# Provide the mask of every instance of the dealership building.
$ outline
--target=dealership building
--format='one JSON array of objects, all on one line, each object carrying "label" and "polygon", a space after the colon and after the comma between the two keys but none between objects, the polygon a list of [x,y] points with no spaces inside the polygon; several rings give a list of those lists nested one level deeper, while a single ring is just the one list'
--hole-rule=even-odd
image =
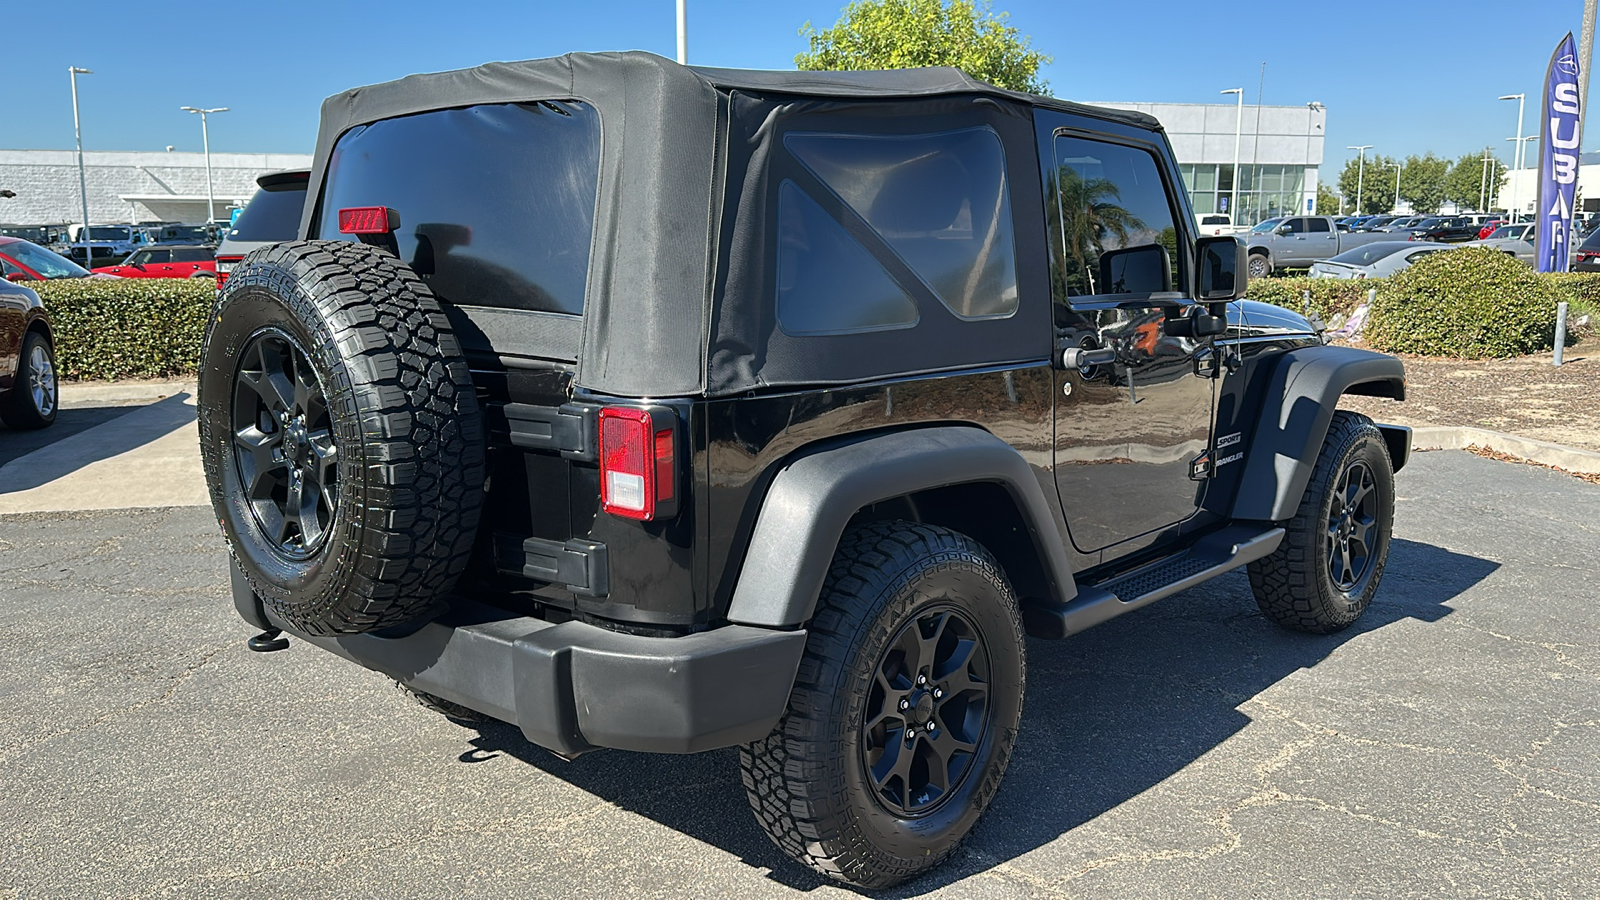
[{"label": "dealership building", "polygon": [[[162,222],[201,223],[207,220],[207,175],[205,154],[189,152],[84,151],[83,158],[91,223]],[[0,224],[27,225],[51,225],[80,222],[83,216],[77,152],[69,150],[0,150],[0,188],[15,193],[14,197],[0,199]],[[280,169],[309,167],[312,158],[306,154],[213,153],[209,156],[217,219],[228,219],[230,208],[241,206],[255,194],[257,176]]]},{"label": "dealership building", "polygon": [[[1095,105],[1141,111],[1157,118],[1168,134],[1196,214],[1230,212],[1235,223],[1250,224],[1275,216],[1314,212],[1320,167],[1323,161],[1326,109],[1320,102],[1291,106],[1264,106],[1225,104],[1187,104],[1124,102],[1102,102]],[[1238,210],[1230,209],[1237,179]],[[1236,146],[1239,165],[1237,176],[1234,169]]]}]

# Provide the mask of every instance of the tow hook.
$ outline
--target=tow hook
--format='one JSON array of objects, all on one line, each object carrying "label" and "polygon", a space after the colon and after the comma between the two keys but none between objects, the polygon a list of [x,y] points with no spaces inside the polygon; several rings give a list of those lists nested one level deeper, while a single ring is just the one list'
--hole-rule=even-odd
[{"label": "tow hook", "polygon": [[265,653],[287,649],[290,641],[285,637],[281,637],[281,629],[269,629],[247,640],[248,649],[255,652]]}]

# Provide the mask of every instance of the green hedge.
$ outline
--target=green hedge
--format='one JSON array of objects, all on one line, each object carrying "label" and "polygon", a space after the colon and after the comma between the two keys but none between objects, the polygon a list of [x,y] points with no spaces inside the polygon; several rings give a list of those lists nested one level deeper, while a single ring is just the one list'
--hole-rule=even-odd
[{"label": "green hedge", "polygon": [[1311,291],[1311,310],[1327,322],[1336,314],[1348,315],[1366,301],[1368,290],[1381,284],[1379,280],[1333,279],[1298,276],[1254,279],[1247,283],[1247,299],[1269,303],[1304,313],[1305,309],[1304,292]]},{"label": "green hedge", "polygon": [[1428,256],[1386,280],[1380,288],[1363,337],[1372,347],[1383,351],[1472,358],[1509,357],[1550,349],[1553,345],[1557,302],[1569,295],[1563,286],[1576,291],[1580,281],[1562,285],[1557,279],[1533,272],[1528,266],[1497,250],[1484,247],[1465,247]]},{"label": "green hedge", "polygon": [[112,379],[185,375],[197,371],[201,341],[215,293],[214,281],[179,279],[61,279],[27,284],[38,292],[53,321],[58,372],[66,379]]}]

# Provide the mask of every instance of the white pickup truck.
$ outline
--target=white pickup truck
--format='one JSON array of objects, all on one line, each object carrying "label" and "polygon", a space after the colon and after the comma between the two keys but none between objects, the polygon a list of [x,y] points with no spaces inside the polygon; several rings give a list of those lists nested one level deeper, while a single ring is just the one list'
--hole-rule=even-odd
[{"label": "white pickup truck", "polygon": [[1239,233],[1247,229],[1233,225],[1230,214],[1225,213],[1203,213],[1195,215],[1198,236],[1207,237]]}]

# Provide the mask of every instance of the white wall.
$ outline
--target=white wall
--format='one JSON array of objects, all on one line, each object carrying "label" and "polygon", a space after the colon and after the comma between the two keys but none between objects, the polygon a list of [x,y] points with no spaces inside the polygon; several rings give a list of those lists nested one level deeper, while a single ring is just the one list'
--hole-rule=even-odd
[{"label": "white wall", "polygon": [[[200,222],[206,218],[207,196],[205,158],[203,153],[85,151],[84,156],[90,221],[100,223],[154,220]],[[0,187],[17,193],[14,199],[0,199],[0,224],[52,224],[78,222],[82,216],[76,151],[47,150],[0,150]],[[212,153],[211,164],[218,218],[226,218],[229,205],[245,203],[256,191],[255,178],[270,171],[310,166],[309,154],[264,154]]]},{"label": "white wall", "polygon": [[[1506,183],[1494,199],[1493,208],[1510,210],[1513,202],[1523,216],[1531,216],[1535,213],[1538,185],[1538,170],[1534,168],[1508,171]],[[1600,165],[1592,164],[1579,166],[1578,187],[1578,197],[1581,205],[1582,200],[1600,198]]]}]

